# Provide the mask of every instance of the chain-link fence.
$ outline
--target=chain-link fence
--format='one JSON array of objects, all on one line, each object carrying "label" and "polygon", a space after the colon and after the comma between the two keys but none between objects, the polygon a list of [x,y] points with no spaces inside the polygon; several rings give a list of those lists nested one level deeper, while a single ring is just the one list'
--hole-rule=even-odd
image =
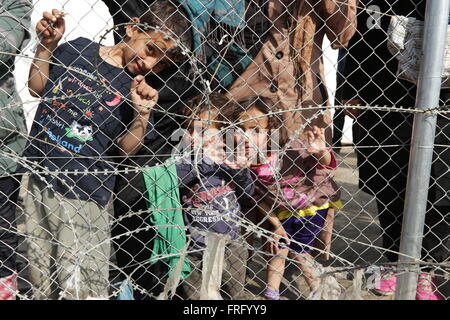
[{"label": "chain-link fence", "polygon": [[69,0],[0,0],[0,299],[330,299],[448,299],[450,208],[449,127],[450,74],[449,1],[323,0],[131,0],[127,1]]}]

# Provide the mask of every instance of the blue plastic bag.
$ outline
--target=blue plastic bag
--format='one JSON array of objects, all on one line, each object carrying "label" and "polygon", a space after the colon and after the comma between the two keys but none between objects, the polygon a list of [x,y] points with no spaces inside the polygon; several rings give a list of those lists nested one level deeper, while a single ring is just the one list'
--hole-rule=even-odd
[{"label": "blue plastic bag", "polygon": [[120,286],[119,291],[117,298],[117,300],[135,300],[134,297],[133,292],[133,288],[129,282],[128,280],[124,280],[124,281],[116,283],[115,286]]}]

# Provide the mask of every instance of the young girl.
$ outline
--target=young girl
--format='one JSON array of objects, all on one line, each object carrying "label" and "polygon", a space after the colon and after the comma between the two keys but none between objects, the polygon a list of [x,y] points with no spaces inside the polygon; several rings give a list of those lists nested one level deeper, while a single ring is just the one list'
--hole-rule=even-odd
[{"label": "young girl", "polygon": [[251,168],[257,179],[254,199],[258,202],[259,209],[267,218],[273,227],[274,237],[270,244],[270,252],[275,255],[270,259],[267,271],[267,288],[265,292],[266,299],[279,300],[279,289],[285,266],[285,260],[289,252],[298,264],[312,292],[318,288],[319,280],[314,278],[313,273],[314,258],[310,254],[311,250],[321,231],[326,225],[329,208],[341,208],[338,187],[332,179],[331,172],[336,168],[337,163],[332,151],[325,146],[324,130],[315,126],[310,129],[305,129],[301,137],[288,141],[286,133],[279,115],[271,114],[273,107],[270,100],[260,97],[254,97],[239,102],[237,110],[232,111],[226,116],[233,119],[244,132],[245,148],[249,155],[258,160]]},{"label": "young girl", "polygon": [[246,271],[247,251],[239,242],[241,227],[238,222],[241,216],[241,208],[238,200],[252,196],[254,185],[248,159],[243,155],[237,155],[231,159],[225,157],[225,148],[219,131],[223,125],[220,121],[220,112],[229,108],[234,108],[233,103],[220,93],[211,93],[207,102],[202,94],[190,100],[185,115],[195,120],[190,122],[188,126],[188,139],[192,144],[193,150],[197,146],[202,146],[203,156],[196,159],[191,154],[176,163],[176,169],[180,183],[180,196],[183,207],[185,222],[191,238],[188,255],[192,271],[182,284],[183,292],[186,299],[213,299],[220,298],[219,290],[207,297],[203,297],[201,292],[203,272],[203,249],[207,247],[206,235],[213,233],[229,237],[224,252],[224,264],[222,276],[222,292],[224,298],[236,300],[244,298],[244,288]]}]

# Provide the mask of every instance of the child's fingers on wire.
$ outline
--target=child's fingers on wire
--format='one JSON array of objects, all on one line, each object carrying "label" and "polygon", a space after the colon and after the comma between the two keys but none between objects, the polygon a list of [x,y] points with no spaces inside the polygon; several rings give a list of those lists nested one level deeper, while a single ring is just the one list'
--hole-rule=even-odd
[{"label": "child's fingers on wire", "polygon": [[151,88],[150,88],[147,86],[141,84],[140,86],[141,90],[141,94],[145,99],[149,99],[153,98],[154,95],[151,94]]},{"label": "child's fingers on wire", "polygon": [[148,100],[151,98],[148,95],[148,90],[144,86],[140,85],[138,86],[136,91],[140,98],[144,100]]},{"label": "child's fingers on wire", "polygon": [[136,93],[137,93],[141,96],[143,95],[144,85],[143,87],[142,82],[139,82],[137,86],[136,87]]},{"label": "child's fingers on wire", "polygon": [[312,131],[311,130],[307,130],[309,131],[306,131],[306,135],[308,143],[308,144],[312,144],[314,141],[314,135]]},{"label": "child's fingers on wire", "polygon": [[53,32],[53,31],[50,25],[46,20],[43,19],[39,21],[36,26],[36,33],[39,35],[37,36],[50,37]]},{"label": "child's fingers on wire", "polygon": [[137,75],[133,80],[132,86],[134,83],[134,86],[137,86],[138,85],[145,79],[144,76],[140,75]]},{"label": "child's fingers on wire", "polygon": [[36,28],[38,31],[42,31],[48,28],[49,24],[50,26],[49,22],[46,21],[48,20],[42,19],[38,21],[36,25]]},{"label": "child's fingers on wire", "polygon": [[[52,9],[52,13],[55,18],[57,19],[62,17],[62,13],[58,10],[56,9]],[[55,21],[56,23],[56,20]]]},{"label": "child's fingers on wire", "polygon": [[[46,10],[43,14],[43,18],[51,23],[55,23],[57,21],[57,17],[54,14],[47,11]],[[57,9],[52,9],[55,10]]]},{"label": "child's fingers on wire", "polygon": [[144,91],[148,99],[157,99],[158,95],[158,91],[153,88],[150,86],[146,84],[145,83]]},{"label": "child's fingers on wire", "polygon": [[137,85],[137,92],[142,96],[147,99],[152,99],[158,96],[158,91],[153,88],[145,82],[145,80],[143,76],[139,77],[136,77]]},{"label": "child's fingers on wire", "polygon": [[233,169],[237,168],[235,167],[235,163],[234,162],[229,160],[230,159],[225,158],[224,163],[224,164]]},{"label": "child's fingers on wire", "polygon": [[314,127],[315,138],[318,139],[323,140],[324,132],[324,128],[320,128],[316,126],[314,126],[315,128]]},{"label": "child's fingers on wire", "polygon": [[290,240],[288,235],[286,234],[285,233],[285,237],[284,237],[286,245],[290,245]]},{"label": "child's fingers on wire", "polygon": [[320,129],[316,126],[315,125],[313,131],[314,139],[316,140],[320,138]]},{"label": "child's fingers on wire", "polygon": [[46,32],[42,32],[42,36],[48,37],[57,35],[57,33],[61,34],[64,32],[65,26],[65,22],[63,18],[62,20],[62,13],[56,9],[53,9],[51,13],[46,11],[43,14],[43,19],[40,21],[42,25],[46,30]]},{"label": "child's fingers on wire", "polygon": [[270,253],[272,254],[276,254],[277,245],[276,241],[270,241],[269,245]]},{"label": "child's fingers on wire", "polygon": [[277,240],[271,243],[272,250],[272,254],[278,255],[281,250],[279,246],[279,240]]},{"label": "child's fingers on wire", "polygon": [[139,75],[133,79],[131,83],[131,87],[130,89],[131,93],[138,93],[138,91],[140,84],[144,78],[143,76]]},{"label": "child's fingers on wire", "polygon": [[65,26],[65,20],[62,18],[64,17],[64,13],[56,9],[53,9],[52,12],[53,17],[55,17],[55,20],[52,20],[52,21],[57,28],[64,28]]},{"label": "child's fingers on wire", "polygon": [[53,34],[54,36],[55,31],[52,25],[49,21],[45,19],[41,19],[36,28],[37,30],[38,35],[41,35],[45,37],[51,37]]}]

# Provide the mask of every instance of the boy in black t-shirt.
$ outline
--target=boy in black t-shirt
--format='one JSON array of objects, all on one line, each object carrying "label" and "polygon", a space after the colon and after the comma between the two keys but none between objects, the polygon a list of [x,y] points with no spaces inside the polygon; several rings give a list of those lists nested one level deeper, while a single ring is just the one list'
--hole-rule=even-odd
[{"label": "boy in black t-shirt", "polygon": [[30,134],[31,138],[24,153],[28,160],[25,168],[32,172],[29,183],[29,195],[25,205],[27,233],[30,239],[28,255],[35,298],[40,299],[66,298],[70,299],[107,298],[110,249],[110,227],[108,214],[105,208],[110,200],[115,180],[113,156],[134,154],[140,146],[142,138],[152,134],[151,110],[158,100],[158,92],[145,82],[144,75],[159,72],[182,58],[181,49],[173,39],[177,39],[190,49],[190,22],[171,1],[156,1],[141,18],[134,18],[126,30],[126,39],[117,45],[105,47],[84,38],[79,38],[57,47],[65,30],[63,14],[55,9],[44,13],[36,28],[40,41],[30,72],[28,85],[31,95],[43,98],[38,108]]}]

